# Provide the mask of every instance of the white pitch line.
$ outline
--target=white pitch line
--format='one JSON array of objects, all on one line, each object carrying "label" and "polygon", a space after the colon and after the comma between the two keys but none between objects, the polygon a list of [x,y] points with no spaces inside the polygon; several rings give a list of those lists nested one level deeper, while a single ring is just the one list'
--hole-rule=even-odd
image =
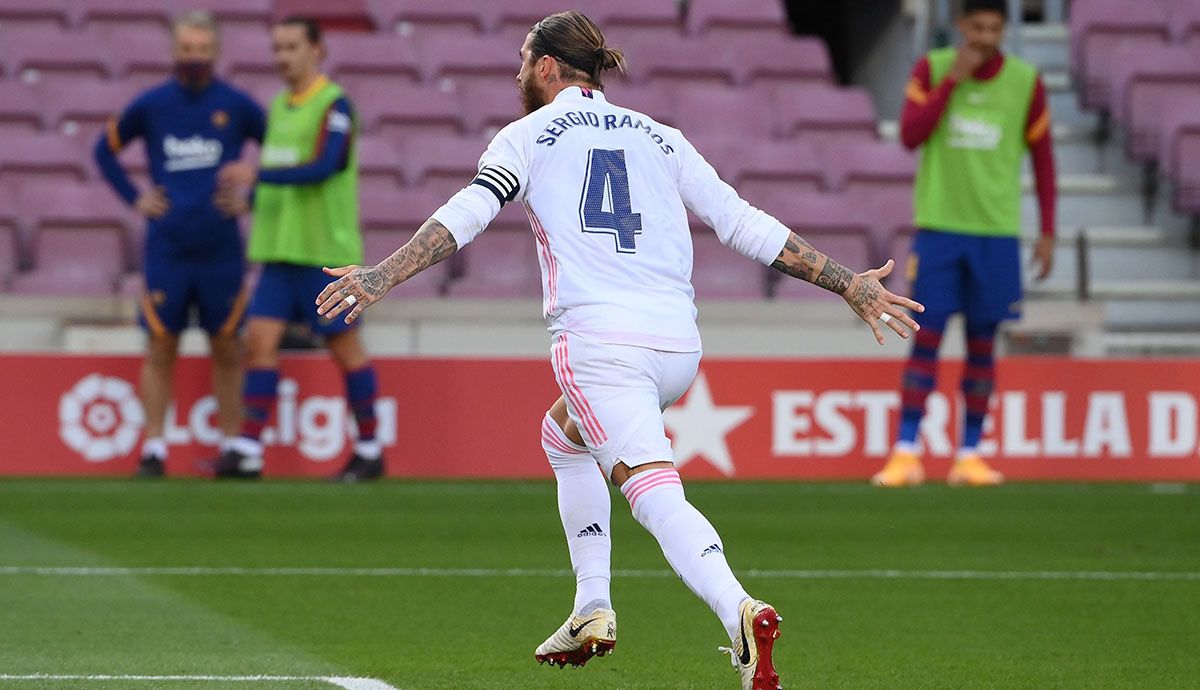
[{"label": "white pitch line", "polygon": [[[0,566],[0,576],[18,576],[22,575],[75,577],[168,576],[327,577],[530,577],[564,577],[573,575],[572,571],[564,569],[429,568],[248,567],[114,567]],[[1200,581],[1200,571],[1061,571],[919,570],[885,569],[835,570],[774,570],[750,569],[738,571],[742,576],[767,579],[828,580],[857,579],[962,580],[1053,580],[1140,581]],[[637,578],[675,578],[675,574],[667,570],[617,570],[612,573],[614,577]]]},{"label": "white pitch line", "polygon": [[211,675],[101,675],[32,674],[24,675],[0,674],[0,681],[101,681],[166,682],[244,682],[248,683],[271,682],[323,682],[349,690],[399,690],[393,686],[377,679],[352,677],[302,676],[276,675],[249,675],[233,676]]}]

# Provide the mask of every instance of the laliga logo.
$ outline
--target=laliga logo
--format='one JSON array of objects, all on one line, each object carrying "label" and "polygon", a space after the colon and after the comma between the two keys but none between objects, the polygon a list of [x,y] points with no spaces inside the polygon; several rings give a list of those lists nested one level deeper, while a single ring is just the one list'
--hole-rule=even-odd
[{"label": "laliga logo", "polygon": [[132,385],[120,378],[91,374],[78,382],[73,388],[62,395],[59,402],[60,437],[66,445],[83,456],[86,461],[96,463],[127,455],[136,445],[144,419],[142,408]]}]

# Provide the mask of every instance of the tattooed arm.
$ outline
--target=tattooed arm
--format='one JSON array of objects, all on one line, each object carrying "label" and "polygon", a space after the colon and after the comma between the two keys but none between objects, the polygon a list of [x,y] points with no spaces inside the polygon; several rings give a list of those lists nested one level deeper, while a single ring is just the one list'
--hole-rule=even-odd
[{"label": "tattooed arm", "polygon": [[879,281],[891,272],[895,262],[889,260],[883,267],[857,274],[817,250],[805,240],[791,232],[772,267],[788,275],[811,283],[842,296],[857,315],[869,325],[879,343],[884,342],[880,319],[885,313],[889,317],[886,324],[904,339],[909,334],[905,327],[915,332],[920,327],[903,309],[911,309],[918,312],[925,310],[923,306],[912,300],[890,293]]},{"label": "tattooed arm", "polygon": [[431,217],[407,243],[385,260],[374,266],[348,266],[334,269],[324,268],[326,274],[339,278],[324,289],[316,300],[318,314],[332,319],[348,309],[353,308],[345,318],[346,323],[352,323],[367,307],[381,299],[392,288],[433,265],[451,256],[459,247],[448,229]]}]

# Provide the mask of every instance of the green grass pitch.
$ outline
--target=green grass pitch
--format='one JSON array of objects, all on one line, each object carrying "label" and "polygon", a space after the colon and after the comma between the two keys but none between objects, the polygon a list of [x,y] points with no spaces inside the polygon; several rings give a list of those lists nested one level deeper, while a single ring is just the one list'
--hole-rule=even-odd
[{"label": "green grass pitch", "polygon": [[[670,573],[654,541],[634,523],[623,499],[614,492],[614,599],[620,622],[617,654],[575,670],[536,666],[531,651],[567,614],[573,589],[551,482],[388,482],[364,487],[273,481],[250,485],[183,481],[139,484],[90,480],[10,480],[0,483],[0,690],[152,688],[197,690],[330,689],[321,677],[375,678],[402,690],[433,688],[593,689],[640,688],[737,688],[736,674],[715,647],[728,642],[711,613]],[[785,688],[1195,688],[1200,682],[1200,488],[1133,485],[1015,485],[981,492],[934,486],[892,493],[849,484],[692,483],[687,494],[721,531],[730,561],[752,593],[773,603],[785,617],[776,653]],[[28,678],[35,675],[290,676],[278,681]]]}]

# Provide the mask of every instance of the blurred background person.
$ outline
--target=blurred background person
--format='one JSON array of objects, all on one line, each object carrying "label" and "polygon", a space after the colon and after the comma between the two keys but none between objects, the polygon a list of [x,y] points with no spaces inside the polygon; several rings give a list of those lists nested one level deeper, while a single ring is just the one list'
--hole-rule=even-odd
[{"label": "blurred background person", "polygon": [[215,469],[216,477],[258,478],[263,466],[261,435],[276,404],[280,343],[289,322],[300,322],[322,337],[344,375],[348,401],[357,423],[358,437],[351,457],[336,477],[344,481],[378,479],[385,472],[381,447],[376,438],[377,375],[363,347],[358,326],[316,316],[314,299],[330,281],[321,267],[362,263],[363,249],[358,220],[358,176],[356,148],[356,119],[353,107],[343,90],[319,71],[326,52],[318,24],[312,18],[291,16],[272,27],[272,49],[286,88],[276,96],[270,107],[260,169],[236,162],[225,166],[219,173],[222,190],[235,196],[254,186],[254,220],[248,253],[249,259],[264,266],[249,308],[246,332],[247,368],[244,383],[244,419],[240,435],[218,460]]},{"label": "blurred background person", "polygon": [[1052,270],[1055,223],[1056,181],[1046,90],[1034,65],[1000,50],[1008,15],[1007,0],[966,0],[958,26],[962,39],[959,46],[936,49],[918,61],[908,82],[900,134],[905,147],[922,150],[914,191],[916,235],[908,264],[913,298],[927,307],[916,319],[919,325],[902,379],[899,436],[886,466],[871,479],[876,485],[895,487],[922,483],[925,474],[917,451],[917,437],[927,398],[936,385],[938,352],[949,316],[960,312],[965,319],[966,359],[961,385],[965,403],[965,424],[948,482],[955,485],[993,485],[1002,483],[1003,475],[988,466],[977,450],[995,383],[994,345],[1000,322],[1020,318],[1023,297],[1019,240],[1021,231],[1021,168],[1026,150],[1032,153],[1042,231],[1033,253],[1039,282]]},{"label": "blurred background person", "polygon": [[[218,166],[238,158],[246,140],[262,141],[265,115],[249,96],[216,77],[214,67],[219,51],[218,27],[210,13],[195,10],[179,16],[172,25],[174,76],[137,97],[118,117],[113,117],[93,148],[96,163],[117,194],[147,219],[143,259],[144,285],[140,321],[148,336],[147,352],[141,371],[141,395],[146,414],[145,436],[137,476],[163,477],[168,450],[164,430],[180,336],[196,313],[199,325],[208,333],[223,449],[240,430],[239,388],[241,375],[237,334],[247,299],[243,292],[244,254],[237,217],[249,209],[244,198],[216,191]],[[137,137],[145,141],[152,186],[137,190],[116,157],[120,150]]]}]

